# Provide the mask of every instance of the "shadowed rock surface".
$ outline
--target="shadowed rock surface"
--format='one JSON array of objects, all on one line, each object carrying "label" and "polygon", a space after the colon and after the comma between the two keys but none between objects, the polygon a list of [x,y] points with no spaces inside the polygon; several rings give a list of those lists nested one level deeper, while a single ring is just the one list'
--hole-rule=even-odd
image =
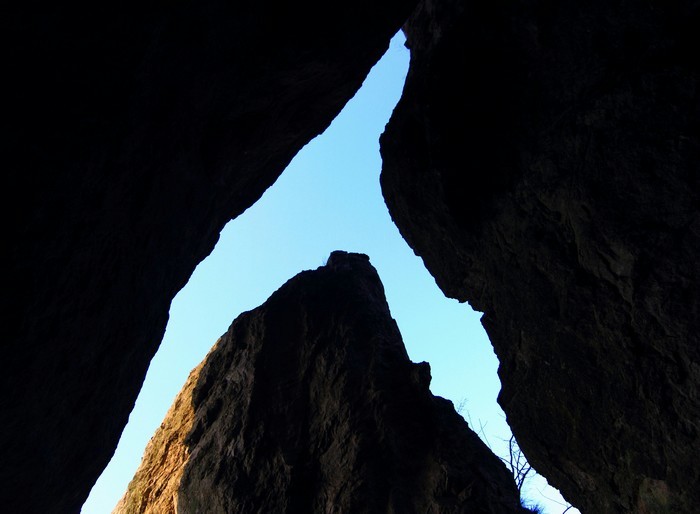
[{"label": "shadowed rock surface", "polygon": [[[194,371],[145,452],[142,465],[114,513],[176,512],[209,513],[506,513],[523,512],[512,476],[454,410],[452,403],[429,393],[430,369],[427,363],[414,364],[409,360],[397,326],[390,314],[380,279],[366,255],[333,252],[326,266],[299,274],[274,293],[263,305],[238,317],[198,369]],[[175,475],[181,481],[177,493],[164,484]],[[186,446],[185,467],[179,457]]]},{"label": "shadowed rock surface", "polygon": [[585,512],[695,513],[700,505],[699,428],[700,346],[699,342],[700,230],[700,121],[698,40],[699,2],[596,1],[468,2],[426,0],[406,26],[411,65],[404,94],[382,138],[383,192],[395,223],[447,295],[468,302],[485,315],[482,320],[499,358],[503,388],[499,400],[527,458],[566,498]]},{"label": "shadowed rock surface", "polygon": [[324,130],[359,86],[410,12],[413,0],[364,0],[349,2],[233,2],[179,2],[99,3],[91,5],[13,3],[3,9],[3,34],[9,42],[3,61],[4,185],[3,315],[8,327],[1,363],[0,502],[6,512],[76,512],[111,456],[166,325],[170,301],[202,259],[212,250],[222,227],[260,197],[304,144]]}]

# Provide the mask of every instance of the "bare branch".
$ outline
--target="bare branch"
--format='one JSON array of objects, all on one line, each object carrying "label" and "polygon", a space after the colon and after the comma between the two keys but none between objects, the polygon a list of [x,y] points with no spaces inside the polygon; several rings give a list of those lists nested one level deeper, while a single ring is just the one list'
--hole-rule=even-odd
[{"label": "bare branch", "polygon": [[530,465],[520,449],[514,436],[511,436],[509,440],[509,454],[507,459],[501,458],[501,459],[507,466],[513,475],[518,491],[521,492],[523,487],[533,471]]}]

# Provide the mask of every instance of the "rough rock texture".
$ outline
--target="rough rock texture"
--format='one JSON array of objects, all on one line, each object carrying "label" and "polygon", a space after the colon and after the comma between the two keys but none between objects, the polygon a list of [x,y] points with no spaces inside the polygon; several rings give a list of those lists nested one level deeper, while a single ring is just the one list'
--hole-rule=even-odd
[{"label": "rough rock texture", "polygon": [[127,491],[117,504],[113,512],[120,513],[164,514],[176,514],[178,490],[184,469],[190,455],[189,447],[184,443],[194,424],[195,416],[192,399],[192,395],[206,359],[191,371],[185,384],[168,411],[163,422],[147,445],[142,462],[135,476],[130,483]]},{"label": "rough rock texture", "polygon": [[[496,513],[523,512],[512,477],[501,462],[468,427],[449,402],[429,393],[430,371],[428,363],[411,364],[388,308],[380,279],[365,255],[334,252],[324,267],[297,275],[260,307],[239,316],[209,355],[198,373],[191,376],[144,455],[142,464],[115,513],[149,513],[143,494],[154,504],[161,501],[158,513],[177,512],[235,513]],[[183,442],[188,446],[188,458],[180,480],[182,436],[191,426],[194,411],[194,426]],[[177,494],[162,486],[173,470],[181,482]],[[191,409],[177,407],[191,398]]]},{"label": "rough rock texture", "polygon": [[696,512],[700,503],[699,385],[700,381],[700,263],[700,114],[699,6],[699,1],[556,1],[471,2],[426,0],[405,27],[412,56],[407,86],[382,140],[384,194],[394,221],[447,295],[468,302],[480,312],[501,364],[499,372],[503,386],[499,400],[525,454],[538,471],[584,512]]},{"label": "rough rock texture", "polygon": [[90,4],[15,2],[3,8],[2,31],[8,44],[3,45],[3,204],[2,309],[6,329],[0,369],[2,392],[0,434],[0,503],[6,512],[76,512],[113,452],[166,323],[169,303],[197,265],[212,249],[225,222],[250,206],[274,181],[297,151],[325,128],[355,91],[412,10],[413,0],[361,0],[350,2],[245,2],[184,0],[179,2],[101,2]]}]

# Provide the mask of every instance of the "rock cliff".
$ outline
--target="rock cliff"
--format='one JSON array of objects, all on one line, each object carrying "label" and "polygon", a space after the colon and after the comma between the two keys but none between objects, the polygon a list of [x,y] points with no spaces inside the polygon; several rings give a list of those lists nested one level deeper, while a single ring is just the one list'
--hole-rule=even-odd
[{"label": "rock cliff", "polygon": [[700,504],[699,438],[700,332],[700,193],[700,65],[694,50],[700,42],[698,2],[597,1],[475,2],[425,0],[405,27],[412,61],[404,93],[382,138],[382,186],[393,220],[447,295],[468,302],[479,311],[500,362],[501,404],[529,462],[583,512],[695,512]]},{"label": "rock cliff", "polygon": [[389,311],[378,275],[365,255],[334,252],[324,267],[301,273],[283,286],[261,306],[238,317],[197,370],[193,372],[145,452],[142,464],[114,513],[180,512],[235,513],[463,513],[523,513],[512,477],[501,462],[468,427],[449,402],[429,393],[430,369],[427,363],[414,364],[409,360],[396,324]]},{"label": "rock cliff", "polygon": [[357,89],[412,10],[413,0],[362,0],[350,2],[242,2],[184,0],[179,2],[13,3],[3,8],[3,194],[2,310],[7,329],[0,370],[2,392],[0,434],[0,502],[5,512],[77,512],[113,452],[165,327],[170,301],[214,245],[224,224],[255,202],[302,146],[323,131]]},{"label": "rock cliff", "polygon": [[[382,140],[384,194],[395,222],[447,294],[478,308],[501,363],[501,403],[528,459],[574,503],[588,512],[692,512],[700,502],[699,440],[700,326],[700,214],[700,141],[699,2],[686,0],[460,2],[455,0],[423,0],[405,27],[413,60],[405,91]],[[302,146],[323,130],[355,91],[414,7],[415,0],[306,1],[282,4],[185,1],[172,4],[153,2],[85,5],[13,3],[3,11],[4,139],[2,310],[8,329],[0,370],[3,421],[0,425],[0,503],[7,512],[76,512],[113,452],[166,323],[169,303],[213,246],[223,225],[255,202]],[[182,501],[195,502],[195,478],[184,467]],[[307,457],[289,453],[290,463]]]}]

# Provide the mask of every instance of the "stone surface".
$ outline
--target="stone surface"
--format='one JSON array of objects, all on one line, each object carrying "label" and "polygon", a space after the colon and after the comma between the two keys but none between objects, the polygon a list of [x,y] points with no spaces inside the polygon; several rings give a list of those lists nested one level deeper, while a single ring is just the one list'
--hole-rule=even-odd
[{"label": "stone surface", "polygon": [[499,359],[503,388],[499,399],[523,451],[536,469],[584,512],[695,512],[700,503],[699,426],[700,346],[699,342],[700,228],[700,121],[698,40],[699,2],[561,1],[468,2],[425,0],[406,26],[411,65],[404,94],[382,138],[383,189],[393,220],[447,295],[468,302],[479,311]]},{"label": "stone surface", "polygon": [[113,512],[119,513],[176,514],[178,489],[184,468],[191,453],[185,441],[194,424],[195,416],[192,400],[192,393],[198,381],[205,358],[190,374],[185,384],[166,414],[165,418],[145,449],[142,462],[125,495],[120,499]]},{"label": "stone surface", "polygon": [[[119,514],[152,512],[263,513],[523,513],[513,479],[503,464],[468,427],[450,402],[429,393],[430,371],[428,363],[411,363],[387,304],[380,279],[366,255],[334,252],[324,267],[300,273],[271,296],[263,305],[238,317],[198,369],[194,371],[145,452],[142,464],[114,512]],[[176,493],[170,485],[180,482]]]},{"label": "stone surface", "polygon": [[3,45],[3,201],[2,310],[7,330],[0,367],[2,389],[0,435],[0,502],[5,512],[77,512],[113,452],[166,324],[170,301],[197,265],[212,249],[224,224],[255,202],[302,146],[323,131],[359,86],[411,11],[413,0],[361,0],[350,2],[238,2],[185,0],[180,2],[96,3],[91,5],[14,3],[3,8],[2,32],[7,44]]}]

